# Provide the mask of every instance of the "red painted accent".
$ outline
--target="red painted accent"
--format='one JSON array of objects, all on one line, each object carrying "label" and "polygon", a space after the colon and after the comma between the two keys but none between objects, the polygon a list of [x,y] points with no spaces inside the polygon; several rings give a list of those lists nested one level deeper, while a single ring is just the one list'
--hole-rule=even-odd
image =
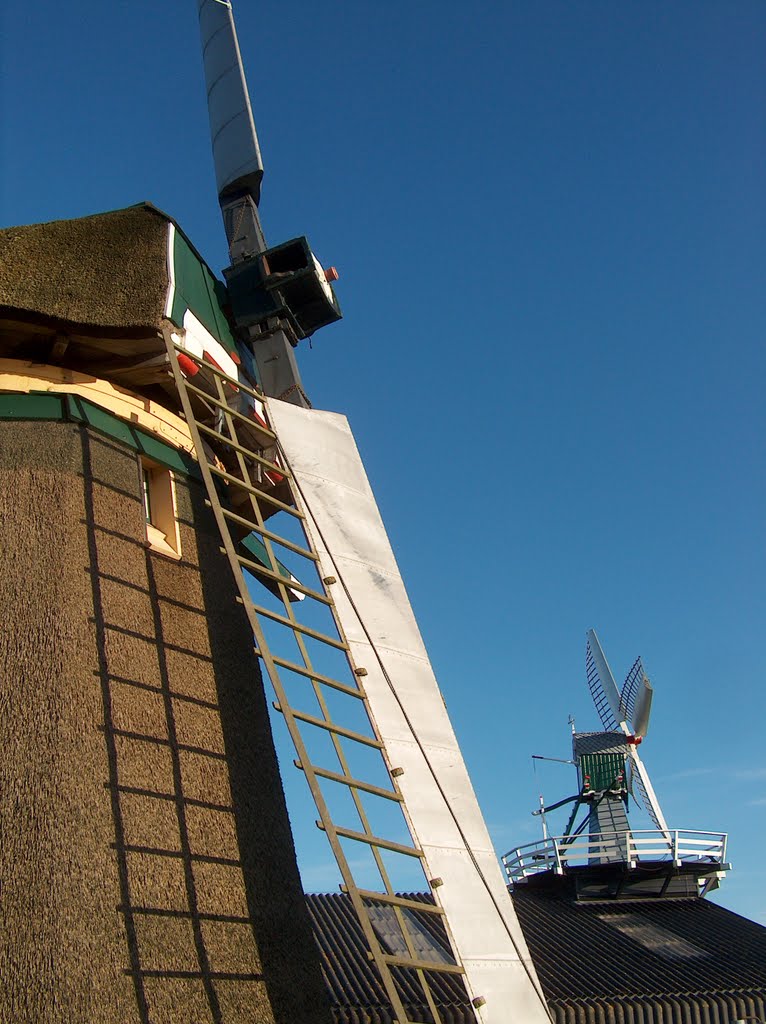
[{"label": "red painted accent", "polygon": [[325,269],[324,272],[325,280],[329,283],[339,280],[339,274],[337,270],[334,266]]},{"label": "red painted accent", "polygon": [[233,361],[237,366],[241,365],[241,358],[236,351],[231,353],[230,354]]},{"label": "red painted accent", "polygon": [[[223,373],[227,375],[226,372],[207,350],[203,350],[203,358],[214,366]],[[226,380],[222,383],[236,393],[239,389],[235,385]]]},{"label": "red painted accent", "polygon": [[643,737],[627,736],[626,739],[628,744],[637,746],[642,743]]},{"label": "red painted accent", "polygon": [[266,471],[265,476],[271,481],[274,486],[276,486],[284,481],[284,476],[278,472],[272,471]]},{"label": "red painted accent", "polygon": [[250,414],[253,419],[266,429],[269,429],[268,425],[264,419],[258,413],[255,408],[250,409]]},{"label": "red painted accent", "polygon": [[182,371],[186,377],[192,377],[199,373],[200,368],[198,364],[195,362],[187,355],[180,351],[177,356],[179,365]]},{"label": "red painted accent", "polygon": [[226,373],[221,366],[209,352],[208,350],[203,350],[203,357],[206,361],[210,363],[218,369],[223,373]]}]

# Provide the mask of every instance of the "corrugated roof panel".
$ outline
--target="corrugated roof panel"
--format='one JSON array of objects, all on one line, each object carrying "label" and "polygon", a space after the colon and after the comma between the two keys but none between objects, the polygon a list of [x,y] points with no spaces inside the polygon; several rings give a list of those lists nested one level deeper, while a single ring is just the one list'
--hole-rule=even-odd
[{"label": "corrugated roof panel", "polygon": [[[593,999],[604,1000],[613,1007],[624,1004],[637,1007],[645,1000],[657,1006],[665,999],[681,1000],[682,1004],[702,1007],[722,997],[753,998],[762,1017],[766,1008],[766,928],[698,897],[689,898],[633,900],[629,902],[577,901],[567,896],[517,888],[512,898],[550,1005],[578,1003]],[[643,1008],[644,1020],[656,1021],[663,1018],[650,1014]],[[573,1018],[578,1021],[592,1019],[585,1014]],[[684,1019],[670,1015],[672,1021]]]},{"label": "corrugated roof panel", "polygon": [[[307,903],[321,954],[323,970],[336,1020],[341,1024],[394,1024],[383,988],[367,955],[367,949],[361,928],[349,898],[343,894],[319,895],[307,895]],[[426,972],[428,982],[445,1024],[475,1024],[475,1017],[460,976]],[[395,969],[395,978],[402,994],[409,1020],[427,1022],[432,1019],[423,1001],[422,989],[413,971],[408,969]],[[421,942],[437,949],[450,948],[442,923],[436,915],[408,910],[419,930]],[[406,894],[408,899],[432,904],[431,898],[422,894]],[[387,952],[396,953],[397,949],[391,948]]]},{"label": "corrugated roof panel", "polygon": [[[577,901],[569,896],[517,888],[513,900],[556,1024],[729,1024],[740,1019],[766,1020],[766,928],[700,898],[651,898],[621,903],[613,901]],[[346,895],[312,895],[307,898],[335,1018],[337,1024],[393,1024],[382,990],[367,956],[361,929]],[[459,978],[442,974],[431,979],[437,1004],[447,1024],[474,1024],[475,1019]],[[440,920],[434,915],[414,912],[419,925],[439,943],[446,939]],[[428,1012],[403,979],[405,990],[421,1004],[407,1003],[408,1018],[413,1021],[428,1021]],[[408,898],[430,903],[430,897],[408,894]]]}]

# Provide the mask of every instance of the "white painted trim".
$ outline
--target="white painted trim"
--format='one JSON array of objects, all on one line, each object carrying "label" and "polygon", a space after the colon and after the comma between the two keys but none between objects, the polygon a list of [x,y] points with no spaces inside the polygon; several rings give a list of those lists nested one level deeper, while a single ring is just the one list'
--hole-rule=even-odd
[{"label": "white painted trim", "polygon": [[174,258],[175,234],[176,230],[175,226],[172,222],[168,222],[167,250],[168,278],[168,287],[165,308],[165,317],[170,318],[174,301],[176,285]]},{"label": "white painted trim", "polygon": [[190,352],[202,358],[204,351],[208,352],[223,371],[232,378],[239,380],[238,366],[224,347],[201,322],[188,307],[184,314],[183,331],[178,335],[180,344]]}]

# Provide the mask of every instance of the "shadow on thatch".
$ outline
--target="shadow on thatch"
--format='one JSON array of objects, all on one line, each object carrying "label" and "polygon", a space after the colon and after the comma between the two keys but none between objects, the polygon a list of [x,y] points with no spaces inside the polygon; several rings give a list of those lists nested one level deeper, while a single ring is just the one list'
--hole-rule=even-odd
[{"label": "shadow on thatch", "polygon": [[[262,686],[246,617],[235,599],[234,585],[200,487],[179,482],[183,559],[178,563],[146,551],[131,530],[106,513],[109,493],[140,504],[136,461],[127,466],[124,449],[82,429],[85,510],[108,772],[120,906],[126,949],[124,972],[133,980],[138,1022],[152,1024],[171,1019],[205,1019],[220,1024],[245,1017],[280,1024],[321,1021],[326,998],[299,879]],[[108,474],[98,469],[105,460],[110,463]]]}]

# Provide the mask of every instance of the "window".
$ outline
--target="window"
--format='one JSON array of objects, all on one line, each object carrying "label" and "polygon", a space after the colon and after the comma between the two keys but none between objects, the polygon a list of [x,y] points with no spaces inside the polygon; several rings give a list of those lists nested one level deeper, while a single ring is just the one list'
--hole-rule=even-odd
[{"label": "window", "polygon": [[170,470],[146,458],[142,458],[140,464],[143,501],[146,526],[147,546],[151,549],[176,559],[180,558],[180,538],[177,519],[174,480]]},{"label": "window", "polygon": [[671,961],[707,957],[711,955],[708,951],[699,947],[682,937],[653,922],[645,920],[639,915],[634,913],[612,914],[605,913],[597,916],[628,937],[664,959]]}]

